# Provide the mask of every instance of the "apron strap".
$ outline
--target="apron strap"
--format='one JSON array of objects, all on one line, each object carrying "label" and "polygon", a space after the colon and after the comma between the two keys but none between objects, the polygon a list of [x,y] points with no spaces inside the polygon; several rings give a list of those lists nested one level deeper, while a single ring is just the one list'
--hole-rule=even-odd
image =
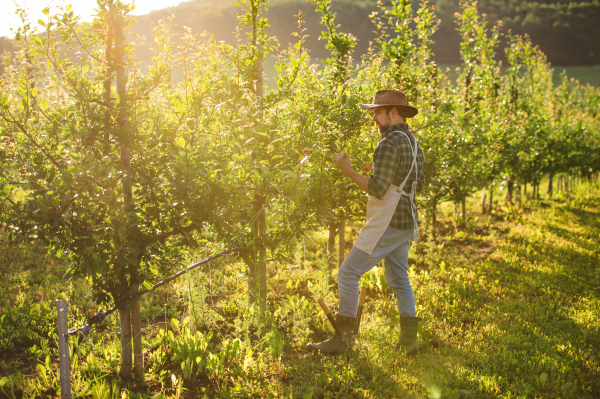
[{"label": "apron strap", "polygon": [[[400,130],[395,131],[396,132],[400,133],[406,137],[408,141],[410,147],[413,154],[413,161],[411,165],[411,169],[410,169],[400,187],[404,195],[409,195],[404,192],[404,187],[413,169],[416,169],[416,176],[418,179],[418,174],[417,153],[418,151],[416,138],[414,138],[414,147],[410,140],[410,139],[406,133]],[[415,188],[411,188],[411,192],[415,190]]]},{"label": "apron strap", "polygon": [[409,138],[405,132],[398,130],[398,132],[404,135],[407,139],[410,147],[413,154],[413,161],[411,165],[411,168],[408,173],[400,187],[402,191],[401,194],[409,197],[409,199],[411,206],[411,214],[413,221],[413,235],[412,237],[413,241],[417,242],[419,241],[418,232],[419,228],[418,224],[417,211],[414,198],[416,193],[417,180],[413,181],[409,195],[404,191],[404,187],[413,169],[417,170],[416,171],[416,179],[418,179],[418,165],[417,161],[418,145],[415,136],[414,141],[414,147]]}]

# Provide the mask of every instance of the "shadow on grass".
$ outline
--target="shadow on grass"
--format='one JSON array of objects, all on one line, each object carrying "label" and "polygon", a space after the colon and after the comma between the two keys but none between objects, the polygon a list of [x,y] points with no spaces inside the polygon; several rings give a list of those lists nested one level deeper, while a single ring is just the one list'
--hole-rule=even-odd
[{"label": "shadow on grass", "polygon": [[[441,364],[451,358],[454,363],[453,370],[445,370],[447,381],[439,387],[449,397],[521,396],[548,397],[597,397],[600,393],[600,353],[600,331],[597,314],[600,309],[597,236],[600,231],[598,212],[566,205],[544,210],[541,216],[529,216],[523,226],[514,226],[497,252],[487,260],[473,264],[465,261],[449,266],[450,271],[439,270],[429,283],[432,288],[425,288],[424,301],[430,312],[431,318],[424,332],[425,354],[433,354]],[[586,209],[596,204],[585,203]]]}]

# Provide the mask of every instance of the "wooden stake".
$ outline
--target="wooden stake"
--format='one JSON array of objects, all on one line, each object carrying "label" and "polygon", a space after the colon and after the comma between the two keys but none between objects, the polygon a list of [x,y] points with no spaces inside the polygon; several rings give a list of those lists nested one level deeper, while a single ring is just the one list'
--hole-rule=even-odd
[{"label": "wooden stake", "polygon": [[67,319],[68,311],[66,300],[56,299],[58,333],[60,378],[61,388],[61,399],[71,399],[70,367],[70,361],[68,339],[68,317]]}]

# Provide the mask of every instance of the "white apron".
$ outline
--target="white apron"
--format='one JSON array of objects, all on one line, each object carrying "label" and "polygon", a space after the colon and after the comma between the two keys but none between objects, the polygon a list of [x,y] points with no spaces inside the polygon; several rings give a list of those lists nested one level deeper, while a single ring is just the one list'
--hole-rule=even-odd
[{"label": "white apron", "polygon": [[414,229],[412,236],[413,241],[418,242],[418,225],[414,198],[417,186],[417,181],[413,181],[410,193],[407,193],[403,190],[411,173],[413,168],[417,171],[416,175],[418,178],[417,152],[418,150],[416,138],[414,140],[414,145],[410,143],[410,139],[403,131],[396,131],[403,134],[408,139],[413,155],[413,162],[408,173],[399,188],[392,183],[381,200],[370,194],[367,204],[367,220],[358,237],[354,244],[355,247],[370,255],[386,230],[388,228],[402,195],[408,196],[411,204]]}]

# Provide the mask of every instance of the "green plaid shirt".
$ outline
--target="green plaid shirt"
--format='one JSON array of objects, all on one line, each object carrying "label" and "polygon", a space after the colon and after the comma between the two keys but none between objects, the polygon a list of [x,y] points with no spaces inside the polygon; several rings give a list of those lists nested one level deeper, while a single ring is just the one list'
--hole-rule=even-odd
[{"label": "green plaid shirt", "polygon": [[[373,172],[370,176],[368,184],[368,193],[380,199],[385,195],[391,183],[399,187],[410,170],[413,160],[413,155],[410,145],[414,143],[414,137],[410,131],[407,123],[401,123],[388,127],[382,134],[382,138],[375,150],[373,156]],[[404,230],[413,228],[412,210],[409,197],[402,195],[389,226],[397,229]],[[413,181],[418,180],[417,191],[421,191],[425,180],[423,171],[424,157],[420,147],[417,143],[418,149],[417,157],[418,175],[417,179],[417,171],[413,168],[404,188],[404,192],[410,193]],[[404,135],[395,131],[402,130],[410,139],[410,143]]]}]

